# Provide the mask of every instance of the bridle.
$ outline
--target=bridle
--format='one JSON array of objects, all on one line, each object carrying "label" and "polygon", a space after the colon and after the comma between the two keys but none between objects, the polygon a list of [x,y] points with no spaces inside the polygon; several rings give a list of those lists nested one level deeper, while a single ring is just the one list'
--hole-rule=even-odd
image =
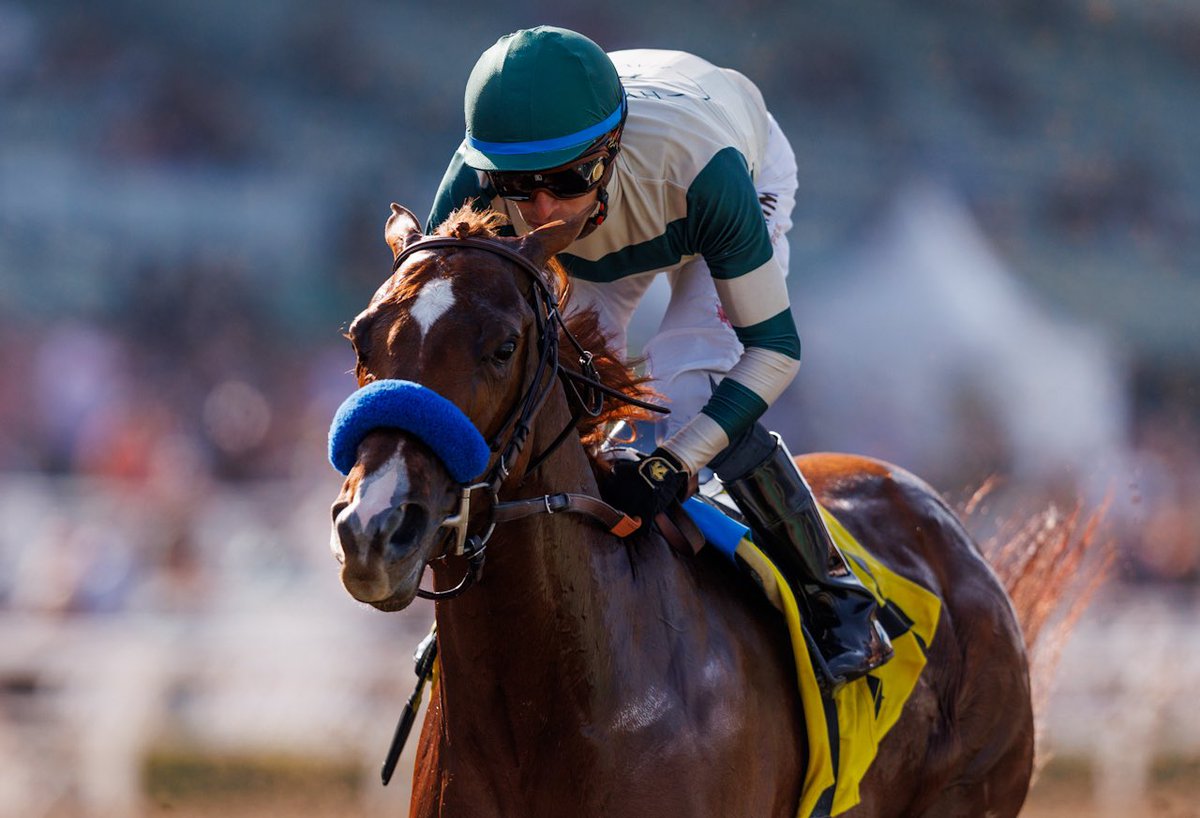
[{"label": "bridle", "polygon": [[[593,496],[569,493],[552,494],[525,500],[501,501],[498,494],[531,433],[534,419],[552,392],[557,375],[576,403],[570,421],[544,450],[532,457],[524,473],[533,473],[561,446],[585,414],[593,418],[601,414],[606,396],[664,415],[670,410],[629,396],[602,383],[593,361],[593,353],[586,349],[564,324],[556,297],[542,276],[544,272],[523,255],[498,240],[482,237],[425,236],[407,243],[394,260],[393,272],[397,271],[405,259],[419,251],[439,249],[479,249],[515,263],[531,280],[529,299],[534,312],[538,337],[538,362],[523,395],[512,405],[496,433],[487,442],[489,449],[500,454],[481,480],[460,486],[459,509],[441,523],[454,534],[454,546],[444,555],[466,556],[469,567],[458,585],[445,591],[418,590],[419,597],[441,601],[458,596],[481,578],[487,545],[498,524],[541,513],[574,512],[592,517],[618,536],[627,536],[640,528],[642,521],[628,516]],[[470,535],[472,497],[476,491],[483,491],[491,498],[487,520],[480,533]],[[565,367],[560,362],[559,334],[568,340],[578,356],[579,372]]]}]

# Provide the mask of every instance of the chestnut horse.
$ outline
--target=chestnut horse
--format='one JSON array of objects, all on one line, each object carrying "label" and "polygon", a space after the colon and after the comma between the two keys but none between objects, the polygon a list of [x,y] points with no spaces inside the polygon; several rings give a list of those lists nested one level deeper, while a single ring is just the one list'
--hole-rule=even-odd
[{"label": "chestnut horse", "polygon": [[[483,580],[455,599],[436,602],[440,670],[420,740],[412,801],[412,816],[772,816],[794,818],[808,754],[787,631],[779,614],[718,555],[681,555],[649,528],[620,539],[584,515],[554,513],[503,522],[491,532]],[[943,610],[922,676],[861,785],[862,803],[846,814],[868,816],[1015,816],[1026,797],[1035,753],[1028,665],[1020,628],[1005,591],[956,516],[929,486],[900,468],[861,457],[825,453],[797,458],[819,499],[882,563],[941,597]],[[611,417],[630,409],[612,401],[598,418],[580,418],[577,392],[546,371],[544,335],[560,331],[538,293],[564,294],[565,277],[552,257],[570,243],[579,225],[550,224],[520,238],[494,238],[498,217],[459,210],[437,232],[450,237],[483,237],[458,244],[451,238],[429,245],[411,213],[394,204],[385,237],[401,263],[350,327],[360,387],[387,378],[418,383],[454,403],[487,440],[512,441],[514,406],[532,407],[527,445],[494,447],[490,464],[500,502],[568,492],[598,496],[596,465],[578,435],[559,440],[573,422],[590,441]],[[354,598],[387,612],[405,608],[417,594],[425,566],[432,565],[434,588],[449,589],[470,569],[443,523],[460,511],[462,487],[424,439],[386,426],[365,433],[333,510],[332,548],[342,564],[342,583]],[[602,351],[599,373],[634,395],[645,387]],[[566,322],[574,332],[600,338],[594,315],[581,314]],[[486,511],[475,508],[471,530],[485,527]],[[531,457],[550,451],[533,469]]]}]

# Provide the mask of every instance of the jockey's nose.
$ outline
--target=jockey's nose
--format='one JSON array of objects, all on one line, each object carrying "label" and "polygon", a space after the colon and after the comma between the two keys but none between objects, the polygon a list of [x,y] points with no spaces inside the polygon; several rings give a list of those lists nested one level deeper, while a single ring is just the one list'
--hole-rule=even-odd
[{"label": "jockey's nose", "polygon": [[559,203],[558,199],[544,189],[537,189],[532,195],[530,200],[531,210],[531,220],[539,224],[545,224],[552,220]]}]

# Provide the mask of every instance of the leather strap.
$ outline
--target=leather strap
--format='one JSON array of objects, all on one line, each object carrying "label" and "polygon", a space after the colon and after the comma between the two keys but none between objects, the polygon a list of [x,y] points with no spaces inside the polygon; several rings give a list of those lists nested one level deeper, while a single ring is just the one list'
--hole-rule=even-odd
[{"label": "leather strap", "polygon": [[666,510],[655,517],[655,524],[669,544],[676,552],[686,556],[692,556],[698,553],[705,543],[703,534],[685,511],[680,503],[673,503]]},{"label": "leather strap", "polygon": [[588,495],[572,493],[558,493],[522,500],[500,502],[494,508],[494,519],[497,524],[540,514],[552,514],[565,512],[582,514],[595,520],[616,536],[624,538],[640,529],[642,523],[639,518],[631,517],[599,499]]},{"label": "leather strap", "polygon": [[[629,516],[601,500],[589,495],[570,493],[558,493],[528,499],[502,502],[494,506],[494,521],[498,524],[541,514],[570,513],[582,514],[595,520],[616,536],[625,538],[642,528],[642,519]],[[703,534],[679,504],[674,504],[664,512],[656,516],[654,522],[670,546],[679,553],[691,556],[699,552],[704,544]]]}]

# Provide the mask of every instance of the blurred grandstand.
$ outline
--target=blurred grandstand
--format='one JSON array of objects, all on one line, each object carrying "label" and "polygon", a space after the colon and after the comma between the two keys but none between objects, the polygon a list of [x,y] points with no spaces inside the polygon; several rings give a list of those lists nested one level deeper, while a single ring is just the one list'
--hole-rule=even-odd
[{"label": "blurred grandstand", "polygon": [[[898,461],[959,500],[992,474],[1002,477],[993,515],[1018,515],[1046,498],[1094,501],[1111,492],[1120,584],[1085,624],[1063,660],[1087,669],[1063,680],[1073,707],[1097,695],[1096,710],[1054,709],[1050,744],[1122,767],[1098,736],[1096,713],[1136,699],[1146,751],[1143,773],[1159,751],[1200,757],[1170,705],[1143,694],[1147,673],[1104,675],[1101,646],[1156,629],[1149,661],[1166,666],[1196,609],[1200,564],[1200,155],[1200,8],[1183,0],[918,0],[801,4],[746,0],[663,5],[617,1],[573,11],[538,2],[431,4],[201,0],[0,3],[0,816],[128,814],[145,809],[137,774],[151,747],[171,746],[338,757],[373,766],[409,680],[409,649],[432,615],[428,606],[393,618],[356,609],[339,588],[327,549],[327,509],[339,482],[324,460],[325,424],[352,384],[352,354],[339,334],[389,270],[381,229],[392,200],[424,213],[462,129],[461,92],[474,58],[503,32],[544,22],[578,28],[608,48],[686,48],[753,77],[796,148],[801,174],[789,280],[806,356],[800,377],[768,417],[795,450],[847,449]],[[631,336],[644,339],[654,326],[653,298]],[[1181,666],[1178,685],[1200,681],[1200,668]]]}]

